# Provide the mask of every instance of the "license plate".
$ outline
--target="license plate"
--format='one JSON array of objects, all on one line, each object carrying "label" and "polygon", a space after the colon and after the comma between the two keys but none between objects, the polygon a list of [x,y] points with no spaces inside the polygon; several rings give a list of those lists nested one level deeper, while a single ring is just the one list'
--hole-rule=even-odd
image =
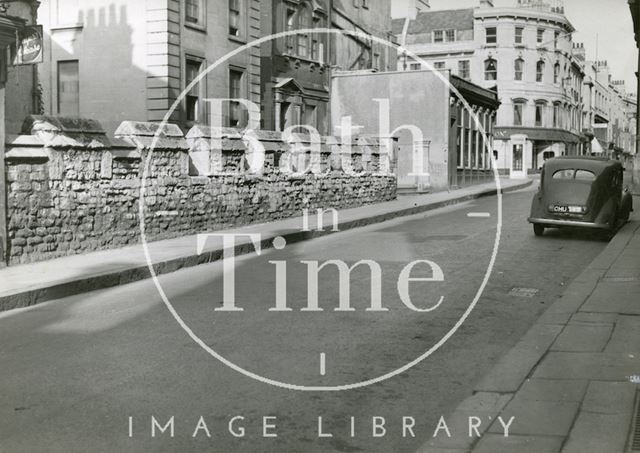
[{"label": "license plate", "polygon": [[583,212],[583,207],[581,206],[574,206],[558,205],[554,205],[553,208],[553,212],[559,213],[563,213],[582,214]]}]

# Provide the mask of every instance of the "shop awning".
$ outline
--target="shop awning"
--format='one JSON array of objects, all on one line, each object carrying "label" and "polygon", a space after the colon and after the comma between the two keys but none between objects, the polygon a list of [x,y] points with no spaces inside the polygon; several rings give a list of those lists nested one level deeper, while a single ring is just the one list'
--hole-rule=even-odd
[{"label": "shop awning", "polygon": [[605,152],[604,148],[598,139],[594,137],[592,141],[591,142],[591,153],[596,154],[602,154]]},{"label": "shop awning", "polygon": [[504,127],[500,128],[495,128],[494,137],[498,139],[508,139],[513,135],[526,135],[529,140],[534,141],[561,142],[568,143],[581,143],[581,136],[572,133],[564,130],[558,129],[530,128],[522,127]]}]

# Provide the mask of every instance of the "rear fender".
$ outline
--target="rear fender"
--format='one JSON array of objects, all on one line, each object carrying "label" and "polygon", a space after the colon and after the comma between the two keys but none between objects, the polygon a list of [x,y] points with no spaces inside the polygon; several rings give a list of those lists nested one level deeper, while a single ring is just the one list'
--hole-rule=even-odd
[{"label": "rear fender", "polygon": [[595,218],[595,223],[602,224],[608,224],[613,226],[615,222],[616,215],[618,210],[618,203],[616,199],[611,196],[602,206],[600,210],[597,214]]},{"label": "rear fender", "polygon": [[531,203],[530,217],[535,218],[542,218],[546,216],[546,211],[542,205],[542,193],[540,189],[534,196]]}]

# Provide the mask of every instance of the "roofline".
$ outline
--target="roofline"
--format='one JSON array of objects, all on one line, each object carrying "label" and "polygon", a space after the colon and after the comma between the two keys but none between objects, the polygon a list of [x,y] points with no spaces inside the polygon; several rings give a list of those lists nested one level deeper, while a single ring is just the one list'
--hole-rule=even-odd
[{"label": "roofline", "polygon": [[474,18],[483,19],[487,17],[494,17],[498,18],[503,17],[508,17],[551,21],[560,24],[571,32],[575,32],[576,29],[566,16],[563,14],[540,11],[534,9],[530,9],[513,7],[496,7],[492,8],[475,8]]}]

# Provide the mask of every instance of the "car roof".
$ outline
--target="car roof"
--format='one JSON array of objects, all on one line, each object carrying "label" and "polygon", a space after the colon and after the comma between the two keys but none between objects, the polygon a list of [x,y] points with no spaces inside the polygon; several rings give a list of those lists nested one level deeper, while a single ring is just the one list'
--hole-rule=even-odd
[{"label": "car roof", "polygon": [[614,160],[604,158],[584,156],[563,156],[549,159],[545,162],[544,167],[549,171],[554,171],[564,169],[582,169],[589,170],[597,174],[598,174],[608,167],[622,166],[621,162]]}]

